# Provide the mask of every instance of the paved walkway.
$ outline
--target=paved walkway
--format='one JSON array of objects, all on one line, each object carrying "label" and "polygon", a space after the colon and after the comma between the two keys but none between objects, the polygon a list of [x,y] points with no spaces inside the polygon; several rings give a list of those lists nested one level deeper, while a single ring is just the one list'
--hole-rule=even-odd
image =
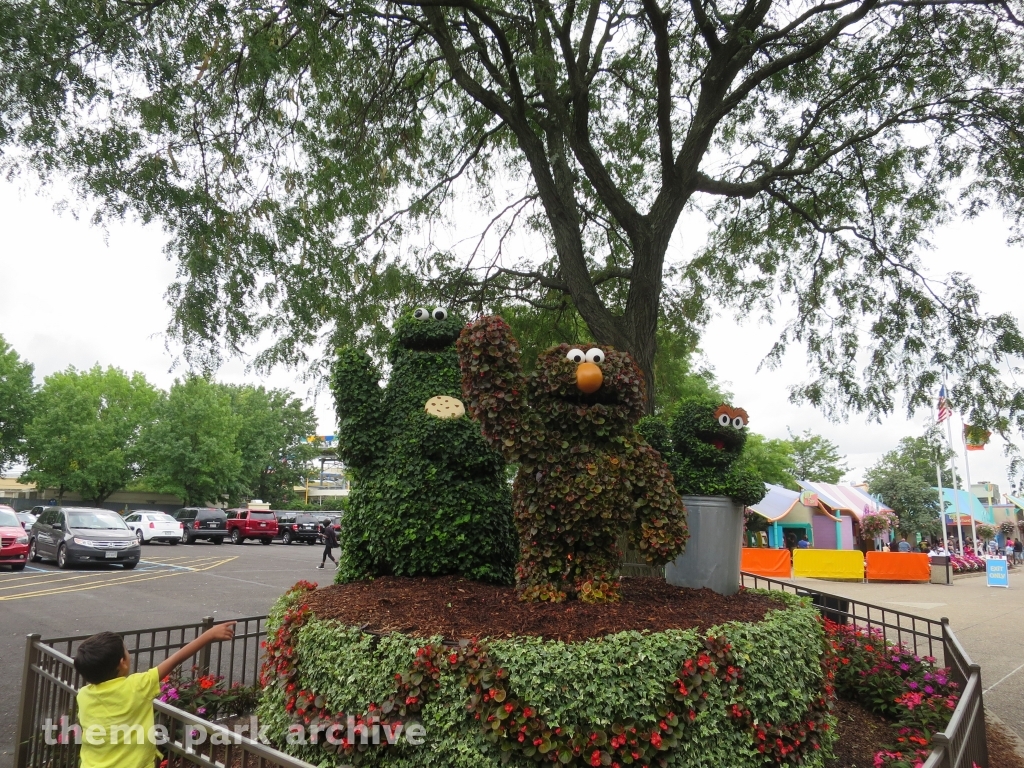
[{"label": "paved walkway", "polygon": [[952,586],[925,584],[847,583],[794,578],[793,582],[826,592],[934,619],[947,617],[953,630],[974,662],[981,665],[986,710],[993,712],[1020,737],[1024,739],[1024,574],[1018,569],[1010,573],[1010,589],[987,588],[984,575],[955,580]]}]

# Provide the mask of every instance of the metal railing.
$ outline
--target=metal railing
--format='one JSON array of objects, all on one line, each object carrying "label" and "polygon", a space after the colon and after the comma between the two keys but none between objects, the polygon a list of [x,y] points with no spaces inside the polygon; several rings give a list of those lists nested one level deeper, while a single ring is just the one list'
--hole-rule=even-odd
[{"label": "metal railing", "polygon": [[[66,739],[70,726],[77,721],[76,695],[83,682],[74,668],[72,657],[85,636],[42,639],[38,634],[27,637],[14,756],[14,768],[78,768],[78,747]],[[162,748],[170,759],[169,765],[197,765],[206,768],[240,768],[279,766],[283,768],[311,768],[308,764],[277,751],[248,736],[190,714],[164,702],[154,701],[156,723],[166,726],[170,739]],[[261,644],[266,634],[266,616],[238,619],[234,639],[213,643],[183,665],[187,675],[190,666],[196,667],[196,673],[222,676],[227,684],[253,685],[257,684],[262,657]],[[155,666],[214,624],[210,617],[193,624],[133,631],[121,633],[131,660],[133,672]],[[197,744],[185,738],[185,733],[201,727],[206,734],[221,733],[220,744]]]},{"label": "metal railing", "polygon": [[938,621],[869,604],[802,586],[744,572],[740,578],[745,587],[779,590],[810,597],[824,617],[842,624],[852,624],[857,627],[882,631],[888,639],[912,648],[916,654],[937,657],[936,649],[941,650],[943,665],[950,669],[950,677],[961,692],[957,705],[944,731],[932,735],[932,750],[922,768],[989,768],[980,665],[972,662],[950,627],[948,619],[944,617]]}]

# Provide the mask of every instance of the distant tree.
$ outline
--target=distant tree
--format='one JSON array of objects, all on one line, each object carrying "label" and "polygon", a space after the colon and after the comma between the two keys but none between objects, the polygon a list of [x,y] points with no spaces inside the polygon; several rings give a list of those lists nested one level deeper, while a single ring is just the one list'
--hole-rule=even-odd
[{"label": "distant tree", "polygon": [[953,476],[949,470],[949,461],[953,454],[947,446],[938,428],[933,428],[923,436],[902,438],[896,448],[884,454],[875,467],[881,468],[887,471],[898,471],[918,477],[932,488],[936,482],[936,465],[940,465],[943,488],[953,487]]},{"label": "distant tree", "polygon": [[220,500],[236,489],[243,462],[236,443],[241,424],[232,407],[232,397],[228,389],[203,377],[190,376],[182,380],[176,380],[167,398],[161,402],[154,421],[144,430],[140,444],[147,485],[157,491],[174,494],[188,505],[200,505]]},{"label": "distant tree", "polygon": [[799,435],[790,434],[789,441],[793,448],[791,457],[795,465],[794,474],[795,479],[813,482],[838,483],[849,469],[845,463],[845,456],[840,455],[838,448],[834,443],[822,436],[814,434],[807,430]]},{"label": "distant tree", "polygon": [[867,474],[870,492],[882,499],[883,503],[893,509],[899,520],[899,533],[909,537],[916,533],[926,536],[936,536],[940,534],[938,497],[936,491],[920,477],[905,472],[897,467],[875,465]]},{"label": "distant tree", "polygon": [[795,480],[796,464],[793,459],[793,447],[791,441],[779,439],[770,439],[756,433],[750,433],[739,461],[744,464],[764,482],[783,486],[792,490],[800,490]]},{"label": "distant tree", "polygon": [[33,373],[33,366],[20,358],[16,351],[9,345],[2,335],[0,335],[0,473],[24,452],[24,432],[31,415],[34,390]]},{"label": "distant tree", "polygon": [[59,500],[66,492],[77,492],[87,501],[101,503],[113,493],[129,485],[141,473],[137,442],[142,430],[152,419],[160,394],[139,372],[129,376],[119,369],[96,367],[80,372],[73,368],[47,377],[35,398],[34,414],[25,431],[27,470],[20,479],[43,488],[55,488]]},{"label": "distant tree", "polygon": [[240,469],[231,493],[233,501],[256,498],[275,504],[290,500],[295,486],[304,482],[310,471],[309,462],[319,454],[317,447],[307,443],[306,438],[315,432],[317,424],[312,409],[304,406],[290,391],[249,386],[234,386],[226,388],[231,396],[232,409],[238,422],[236,443],[240,461]]}]

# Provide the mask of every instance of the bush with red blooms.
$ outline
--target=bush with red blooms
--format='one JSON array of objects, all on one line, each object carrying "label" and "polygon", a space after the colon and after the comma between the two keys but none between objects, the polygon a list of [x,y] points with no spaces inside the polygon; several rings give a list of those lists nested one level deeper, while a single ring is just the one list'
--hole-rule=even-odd
[{"label": "bush with red blooms", "polygon": [[872,711],[891,720],[895,730],[894,743],[876,752],[874,763],[877,768],[920,768],[930,752],[929,745],[932,734],[946,727],[959,698],[956,684],[949,678],[949,670],[935,668],[935,657],[918,655],[906,647],[886,640],[880,630],[871,630],[826,622],[826,634],[836,661],[835,677],[838,693],[845,698],[857,701]]},{"label": "bush with red blooms", "polygon": [[201,674],[199,668],[194,666],[187,675],[176,669],[169,675],[162,679],[158,699],[173,706],[211,721],[221,717],[245,714],[253,710],[258,702],[261,690],[259,686],[243,686],[239,683],[228,686],[221,675]]},{"label": "bush with red blooms", "polygon": [[[398,724],[407,725],[441,690],[443,677],[447,691],[454,687],[465,692],[465,711],[478,725],[480,735],[508,758],[510,752],[534,762],[574,767],[635,765],[644,768],[664,765],[683,739],[693,739],[694,728],[712,721],[727,727],[729,737],[746,744],[747,754],[764,755],[764,765],[805,765],[810,754],[829,744],[832,665],[826,665],[821,690],[800,720],[782,723],[759,721],[750,710],[764,707],[746,691],[744,667],[750,655],[740,656],[726,635],[700,636],[696,650],[682,661],[664,691],[664,700],[654,707],[655,716],[640,712],[637,719],[614,721],[601,726],[553,726],[535,703],[520,697],[511,686],[508,671],[492,657],[490,641],[466,640],[456,643],[429,642],[415,650],[409,670],[394,675],[393,691],[381,701],[367,703],[360,712],[334,712],[320,692],[303,688],[297,664],[296,642],[299,631],[312,617],[302,598],[308,587],[298,585],[287,594],[291,601],[268,637],[262,681],[280,690],[284,708],[291,723],[324,731],[336,724],[343,730],[350,715],[356,723],[392,732]],[[358,763],[364,751],[392,749],[386,739],[378,745],[347,742],[343,737],[340,744],[318,742],[321,749]]]},{"label": "bush with red blooms", "polygon": [[520,465],[513,489],[513,510],[520,543],[517,580],[523,600],[559,602],[573,596],[588,602],[614,601],[620,596],[616,572],[623,556],[616,540],[625,529],[638,552],[652,565],[669,562],[684,550],[688,536],[685,509],[663,459],[634,429],[644,412],[644,377],[630,356],[606,346],[560,344],[540,354],[535,370],[527,376],[521,368],[519,345],[502,317],[484,316],[473,320],[463,331],[457,344],[462,374],[463,398],[472,417],[481,423],[483,436],[508,462]]}]

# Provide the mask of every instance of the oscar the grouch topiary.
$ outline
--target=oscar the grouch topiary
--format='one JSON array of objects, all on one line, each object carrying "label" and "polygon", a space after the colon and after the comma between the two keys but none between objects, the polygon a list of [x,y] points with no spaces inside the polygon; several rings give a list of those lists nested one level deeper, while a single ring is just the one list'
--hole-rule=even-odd
[{"label": "oscar the grouch topiary", "polygon": [[616,572],[622,556],[616,538],[625,530],[639,551],[652,564],[667,563],[683,551],[688,535],[685,511],[663,460],[633,428],[645,409],[643,377],[630,355],[591,344],[554,346],[541,354],[535,370],[527,377],[521,369],[519,346],[502,317],[480,316],[464,329],[458,342],[465,404],[474,418],[481,422],[483,435],[509,462],[520,464],[513,488],[514,517],[521,545],[517,576],[522,599],[560,601],[572,596],[592,603],[619,599]]},{"label": "oscar the grouch topiary", "polygon": [[683,495],[706,496],[725,496],[746,507],[764,498],[767,489],[758,477],[738,464],[747,438],[748,414],[741,408],[734,408],[710,396],[701,395],[684,398],[679,403],[675,416],[669,425],[657,417],[646,417],[637,428],[665,458],[672,472],[676,489]]},{"label": "oscar the grouch topiary", "polygon": [[454,344],[465,321],[441,308],[420,308],[397,319],[389,352],[390,374],[386,388],[379,387],[380,374],[367,352],[352,348],[340,349],[333,367],[331,383],[338,417],[339,455],[352,477],[353,486],[339,536],[342,549],[338,581],[349,581],[391,574],[408,576],[458,574],[477,580],[504,583],[512,582],[516,551],[509,490],[502,458],[489,449],[459,400],[461,390],[458,360]]}]

